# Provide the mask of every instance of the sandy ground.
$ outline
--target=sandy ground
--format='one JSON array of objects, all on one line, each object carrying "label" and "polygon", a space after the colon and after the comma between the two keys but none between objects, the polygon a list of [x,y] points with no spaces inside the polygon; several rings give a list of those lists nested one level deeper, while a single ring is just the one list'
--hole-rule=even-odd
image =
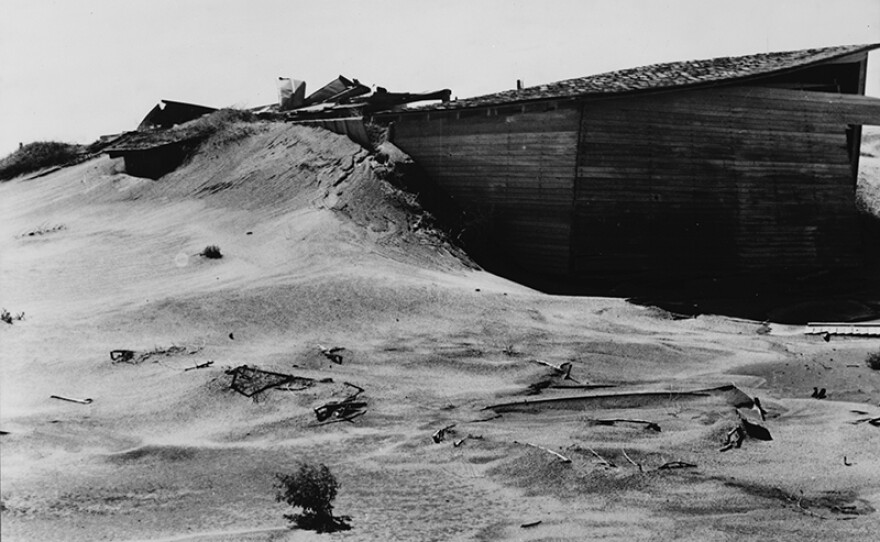
[{"label": "sandy ground", "polygon": [[[377,179],[373,159],[343,137],[299,127],[267,126],[249,135],[219,138],[186,166],[156,182],[126,176],[119,161],[100,158],[34,180],[0,183],[0,305],[25,319],[0,326],[0,482],[3,540],[279,541],[284,540],[874,540],[880,528],[880,428],[856,420],[880,416],[880,372],[866,367],[865,358],[878,350],[878,339],[806,336],[799,329],[719,316],[679,319],[661,310],[629,304],[622,299],[548,296],[473,268],[433,233],[416,227],[405,198]],[[290,510],[274,501],[274,476],[304,460],[327,463],[341,482],[335,510],[352,518],[352,531],[321,535],[289,529],[282,515]],[[226,369],[243,364],[328,381],[301,391],[268,390],[253,400],[232,391]],[[773,441],[746,440],[741,448],[719,453],[726,433],[737,424],[736,406],[757,395],[766,407]],[[352,422],[316,426],[312,408],[350,393],[345,381],[364,387],[368,413]],[[137,363],[112,363],[108,352],[121,348],[157,353]],[[491,405],[574,395],[582,399],[520,408],[485,409]],[[651,420],[663,429],[657,433],[635,423],[597,424],[612,417]],[[342,364],[334,364],[320,354],[317,344],[344,347]],[[535,361],[571,364],[575,384]],[[209,243],[220,246],[225,257],[210,261],[197,255]],[[447,440],[435,445],[430,434],[455,422]],[[813,386],[828,388],[827,400],[810,399]],[[94,400],[88,405],[50,399],[50,395]],[[551,449],[570,459],[568,463],[525,442]],[[694,468],[659,469],[676,460]],[[560,389],[577,384],[611,387]],[[211,360],[213,367],[184,371]]]}]

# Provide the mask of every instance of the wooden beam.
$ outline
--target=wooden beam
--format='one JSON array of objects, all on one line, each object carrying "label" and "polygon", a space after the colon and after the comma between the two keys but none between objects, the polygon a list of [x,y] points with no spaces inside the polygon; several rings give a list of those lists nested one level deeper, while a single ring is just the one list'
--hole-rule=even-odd
[{"label": "wooden beam", "polygon": [[772,89],[757,87],[743,87],[743,91],[750,97],[772,100],[776,99],[805,102],[815,106],[821,106],[825,112],[839,117],[841,121],[847,124],[865,125],[863,124],[880,125],[880,99],[856,94],[844,94],[782,89]]}]

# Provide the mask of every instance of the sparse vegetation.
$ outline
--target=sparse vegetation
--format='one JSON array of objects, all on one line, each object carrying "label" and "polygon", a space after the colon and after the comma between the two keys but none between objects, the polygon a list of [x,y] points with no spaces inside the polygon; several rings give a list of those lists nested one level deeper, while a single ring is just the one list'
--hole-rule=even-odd
[{"label": "sparse vegetation", "polygon": [[20,321],[24,319],[24,311],[14,315],[4,308],[0,310],[0,320],[12,326],[13,321]]},{"label": "sparse vegetation", "polygon": [[62,224],[57,224],[51,226],[47,224],[43,224],[34,229],[21,234],[19,237],[31,237],[44,235],[54,233],[65,230],[66,226]]},{"label": "sparse vegetation", "polygon": [[223,257],[219,246],[215,245],[208,245],[199,255],[209,259],[219,259]]},{"label": "sparse vegetation", "polygon": [[84,152],[83,146],[53,141],[31,143],[23,146],[0,161],[0,181],[11,179],[20,175],[36,171],[44,168],[66,164],[75,160]]},{"label": "sparse vegetation", "polygon": [[284,517],[293,523],[298,528],[320,532],[331,532],[350,529],[349,518],[345,516],[334,517],[332,511],[332,502],[336,496],[339,485],[335,477],[327,466],[323,464],[315,465],[307,463],[301,463],[297,471],[292,474],[278,474],[276,501],[285,502],[295,508],[303,509],[301,513],[285,514]]},{"label": "sparse vegetation", "polygon": [[259,121],[251,111],[229,108],[224,108],[193,121],[189,129],[199,132],[199,139],[204,142],[212,138],[212,143],[218,145],[224,145],[244,138],[254,133],[254,129],[251,125]]},{"label": "sparse vegetation", "polygon": [[866,362],[869,367],[874,370],[880,370],[880,351],[873,353],[868,355]]}]

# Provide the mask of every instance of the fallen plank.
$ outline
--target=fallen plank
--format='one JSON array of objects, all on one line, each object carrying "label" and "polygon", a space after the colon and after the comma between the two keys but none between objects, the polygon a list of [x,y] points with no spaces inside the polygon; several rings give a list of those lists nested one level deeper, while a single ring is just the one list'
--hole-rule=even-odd
[{"label": "fallen plank", "polygon": [[94,400],[90,398],[82,399],[68,398],[63,396],[51,395],[50,398],[52,398],[64,401],[72,402],[80,404],[91,404]]},{"label": "fallen plank", "polygon": [[207,361],[207,362],[190,367],[184,369],[184,372],[192,370],[195,370],[209,367],[213,365],[214,361]]},{"label": "fallen plank", "polygon": [[753,399],[732,384],[718,387],[676,391],[658,391],[652,390],[628,391],[624,389],[611,393],[580,395],[535,399],[530,399],[487,406],[482,410],[492,410],[500,412],[548,409],[582,409],[588,406],[610,408],[637,408],[644,407],[648,404],[666,405],[675,402],[715,400],[736,407],[750,408],[753,404]]},{"label": "fallen plank", "polygon": [[666,470],[688,468],[696,468],[697,465],[680,461],[672,461],[664,464],[658,467],[658,470]]},{"label": "fallen plank", "polygon": [[645,429],[651,430],[657,432],[662,432],[659,424],[650,421],[637,419],[624,419],[616,418],[614,419],[591,419],[586,421],[599,425],[613,425],[617,423],[626,423],[641,424],[645,425]]},{"label": "fallen plank", "polygon": [[521,524],[519,528],[529,528],[534,527],[541,524],[543,520],[537,520],[530,522]]}]

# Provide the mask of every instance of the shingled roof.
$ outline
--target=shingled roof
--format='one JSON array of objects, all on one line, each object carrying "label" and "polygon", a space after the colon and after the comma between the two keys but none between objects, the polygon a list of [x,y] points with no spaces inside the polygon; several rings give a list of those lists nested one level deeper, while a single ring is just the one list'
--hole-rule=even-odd
[{"label": "shingled roof", "polygon": [[552,83],[431,105],[417,109],[418,111],[445,110],[498,105],[546,99],[558,99],[606,95],[717,84],[772,75],[803,68],[836,58],[880,48],[880,44],[853,45],[718,58],[657,64],[565,80]]}]

